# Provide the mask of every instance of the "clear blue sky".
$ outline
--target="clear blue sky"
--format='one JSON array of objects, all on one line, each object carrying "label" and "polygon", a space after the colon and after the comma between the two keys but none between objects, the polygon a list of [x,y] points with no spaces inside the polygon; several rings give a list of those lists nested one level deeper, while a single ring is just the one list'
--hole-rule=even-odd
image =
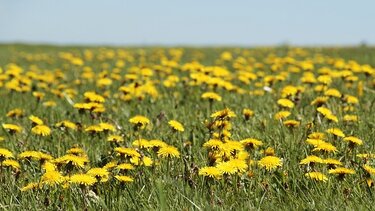
[{"label": "clear blue sky", "polygon": [[283,43],[298,45],[354,45],[364,41],[370,44],[375,45],[375,0],[369,0],[272,0],[225,0],[131,0],[0,0],[0,42],[15,42],[69,44],[109,44],[132,45],[243,45],[275,45]]}]

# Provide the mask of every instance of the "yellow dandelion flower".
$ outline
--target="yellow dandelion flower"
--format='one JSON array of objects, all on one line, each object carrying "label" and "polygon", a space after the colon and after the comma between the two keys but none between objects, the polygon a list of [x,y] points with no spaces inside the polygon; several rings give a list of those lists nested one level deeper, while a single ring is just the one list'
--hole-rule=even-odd
[{"label": "yellow dandelion flower", "polygon": [[44,125],[37,125],[31,129],[31,132],[37,135],[46,136],[47,136],[51,134],[51,130],[48,126]]},{"label": "yellow dandelion flower", "polygon": [[42,160],[51,160],[54,158],[50,155],[42,152],[36,151],[25,151],[21,153],[17,156],[21,159],[28,159],[39,160],[37,161]]},{"label": "yellow dandelion flower", "polygon": [[104,132],[103,131],[105,130],[99,125],[92,125],[90,126],[89,126],[85,128],[85,132],[94,133]]},{"label": "yellow dandelion flower", "polygon": [[74,174],[69,178],[69,182],[75,184],[83,185],[86,186],[90,186],[96,183],[97,181],[95,177],[91,175],[87,174]]},{"label": "yellow dandelion flower", "polygon": [[216,165],[216,168],[224,174],[231,175],[236,174],[238,170],[236,170],[238,169],[229,162],[221,162]]},{"label": "yellow dandelion flower", "polygon": [[131,164],[129,163],[122,163],[117,165],[116,169],[123,170],[132,170],[136,168]]},{"label": "yellow dandelion flower", "polygon": [[57,170],[57,166],[54,164],[48,161],[47,161],[42,165],[42,169],[46,172],[52,171],[56,171]]},{"label": "yellow dandelion flower", "polygon": [[371,153],[364,153],[360,154],[355,155],[360,158],[369,159],[375,158],[375,154]]},{"label": "yellow dandelion flower", "polygon": [[7,112],[6,116],[12,118],[19,118],[23,116],[24,116],[24,111],[21,109],[17,108],[12,110],[11,110],[8,112]]},{"label": "yellow dandelion flower", "polygon": [[253,149],[251,148],[256,148],[263,145],[263,142],[259,140],[252,138],[248,138],[243,140],[242,140],[239,142],[245,146],[245,147],[249,148]]},{"label": "yellow dandelion flower", "polygon": [[148,167],[152,166],[154,162],[153,162],[152,158],[145,156],[143,156],[141,161],[141,165],[142,164],[147,167]]},{"label": "yellow dandelion flower", "polygon": [[317,111],[323,115],[324,116],[332,115],[332,114],[331,110],[325,107],[319,107],[318,106]]},{"label": "yellow dandelion flower", "polygon": [[[18,161],[10,159],[7,159],[3,161],[2,164],[2,165],[6,167],[10,167],[16,170],[19,170],[21,167]],[[1,159],[1,155],[0,153],[0,157]]]},{"label": "yellow dandelion flower", "polygon": [[77,129],[77,125],[74,123],[70,121],[66,120],[59,122],[55,124],[56,127],[63,128],[67,128],[75,130]]},{"label": "yellow dandelion flower", "polygon": [[319,96],[315,98],[310,104],[311,105],[315,105],[320,106],[326,103],[329,99],[329,97],[325,96]]},{"label": "yellow dandelion flower", "polygon": [[42,184],[44,184],[53,185],[63,183],[61,182],[65,181],[65,178],[60,172],[56,171],[47,171],[42,175],[41,180]]},{"label": "yellow dandelion flower", "polygon": [[43,106],[48,107],[56,107],[57,105],[58,104],[54,101],[47,101],[43,103]]},{"label": "yellow dandelion flower", "polygon": [[76,167],[82,168],[86,165],[85,164],[89,162],[88,158],[75,155],[69,154],[68,154],[61,157],[55,159],[54,162],[54,163],[63,164],[70,164]]},{"label": "yellow dandelion flower", "polygon": [[291,112],[287,111],[281,111],[277,113],[274,115],[275,120],[276,119],[277,120],[284,119],[291,115]]},{"label": "yellow dandelion flower", "polygon": [[317,151],[332,152],[337,152],[337,148],[331,144],[326,142],[322,143],[320,143],[316,145],[314,149],[312,150],[313,152]]},{"label": "yellow dandelion flower", "polygon": [[338,137],[345,137],[345,135],[342,130],[341,130],[338,128],[329,128],[331,129],[327,129],[326,132],[334,135]]},{"label": "yellow dandelion flower", "polygon": [[22,127],[19,126],[14,124],[2,124],[2,126],[3,128],[11,133],[18,133],[22,131]]},{"label": "yellow dandelion flower", "polygon": [[147,117],[139,115],[135,116],[130,119],[129,118],[129,122],[135,125],[135,126],[143,128],[150,123],[150,121]]},{"label": "yellow dandelion flower", "polygon": [[116,175],[115,178],[119,181],[123,183],[133,182],[134,180],[134,179],[128,176],[122,175]]},{"label": "yellow dandelion flower", "polygon": [[220,111],[218,111],[212,114],[211,117],[217,119],[229,119],[237,116],[236,115],[236,114],[228,108],[226,108]]},{"label": "yellow dandelion flower", "polygon": [[139,139],[137,140],[136,140],[132,142],[132,146],[138,147],[139,148],[143,148],[148,149],[146,148],[151,148],[153,147],[148,140],[144,139]]},{"label": "yellow dandelion flower", "polygon": [[167,123],[172,127],[172,129],[176,131],[183,132],[184,130],[184,129],[183,125],[179,122],[175,120],[171,120]]},{"label": "yellow dandelion flower", "polygon": [[209,140],[203,144],[203,147],[211,149],[217,149],[222,148],[220,147],[224,144],[223,143],[221,140],[217,139],[211,139]]},{"label": "yellow dandelion flower", "polygon": [[368,165],[363,165],[363,168],[367,173],[371,175],[375,175],[375,168],[372,167]]},{"label": "yellow dandelion flower", "polygon": [[357,97],[349,95],[346,95],[345,100],[348,104],[359,104],[359,101]]},{"label": "yellow dandelion flower", "polygon": [[82,148],[78,147],[73,147],[69,149],[65,152],[68,154],[79,155],[84,155],[85,153],[85,152]]},{"label": "yellow dandelion flower", "polygon": [[102,103],[105,102],[105,98],[100,95],[95,93],[96,92],[85,92],[84,94],[84,98],[89,101],[92,102]]},{"label": "yellow dandelion flower", "polygon": [[113,150],[123,156],[128,157],[141,157],[140,153],[135,150],[136,149],[121,147],[117,147]]},{"label": "yellow dandelion flower", "polygon": [[118,142],[116,143],[122,142],[124,141],[123,137],[119,135],[111,135],[107,137],[107,141],[110,142]]},{"label": "yellow dandelion flower", "polygon": [[112,132],[116,131],[116,129],[112,124],[108,123],[106,123],[102,122],[103,123],[99,123],[98,127],[99,125],[100,129],[101,127],[103,131],[112,131]]},{"label": "yellow dandelion flower", "polygon": [[254,112],[250,109],[246,108],[242,110],[244,111],[242,112],[244,116],[245,120],[249,120],[250,118],[250,117],[254,115]]},{"label": "yellow dandelion flower", "polygon": [[356,137],[352,136],[348,136],[344,138],[343,139],[343,140],[348,142],[352,144],[359,145],[363,145],[363,141],[360,139]]},{"label": "yellow dandelion flower", "polygon": [[12,152],[7,149],[3,148],[0,148],[0,160],[2,159],[13,158],[14,156]]},{"label": "yellow dandelion flower", "polygon": [[39,183],[32,182],[30,183],[25,186],[21,188],[21,192],[30,191],[28,190],[33,190],[37,189],[41,187],[41,184]]},{"label": "yellow dandelion flower", "polygon": [[343,120],[346,122],[358,122],[358,118],[359,119],[357,115],[350,115],[346,114],[348,115],[344,115]]},{"label": "yellow dandelion flower", "polygon": [[222,101],[222,97],[216,93],[212,92],[206,92],[202,94],[201,97],[201,98],[206,99],[213,100],[211,101],[215,100],[218,101]]},{"label": "yellow dandelion flower", "polygon": [[111,169],[116,167],[117,165],[117,161],[113,161],[109,162],[102,167],[105,169]]},{"label": "yellow dandelion flower", "polygon": [[328,179],[329,178],[322,173],[320,172],[308,172],[310,173],[306,173],[305,176],[310,179],[317,181],[321,181],[326,182]]},{"label": "yellow dandelion flower", "polygon": [[323,159],[323,163],[325,164],[332,165],[342,165],[342,164],[339,160],[331,158],[326,158],[328,159]]},{"label": "yellow dandelion flower", "polygon": [[163,147],[168,145],[164,142],[160,140],[150,140],[149,143],[150,146],[156,148],[158,148]]},{"label": "yellow dandelion flower", "polygon": [[284,99],[279,99],[277,102],[277,104],[281,106],[281,107],[288,108],[293,108],[295,105],[291,100],[283,98]]},{"label": "yellow dandelion flower", "polygon": [[309,140],[310,139],[324,139],[325,138],[325,134],[320,132],[314,132],[308,135]]},{"label": "yellow dandelion flower", "polygon": [[282,165],[282,160],[279,158],[275,156],[265,156],[260,160],[258,161],[259,165],[269,171],[276,169],[277,167],[281,167]]},{"label": "yellow dandelion flower", "polygon": [[87,171],[87,174],[95,177],[98,181],[103,182],[104,182],[108,181],[109,177],[109,173],[107,169],[105,168],[91,168],[91,169]]},{"label": "yellow dandelion flower", "polygon": [[202,167],[201,169],[200,167],[198,174],[202,176],[218,179],[220,179],[222,177],[223,173],[221,170],[216,167]]},{"label": "yellow dandelion flower", "polygon": [[180,153],[176,147],[172,146],[164,146],[160,148],[157,153],[159,157],[165,158],[166,157],[180,157]]},{"label": "yellow dandelion flower", "polygon": [[287,120],[283,121],[283,124],[288,127],[298,127],[300,124],[300,122],[295,120]]},{"label": "yellow dandelion flower", "polygon": [[331,88],[331,89],[326,90],[324,93],[325,97],[326,96],[339,98],[343,95],[336,89]]},{"label": "yellow dandelion flower", "polygon": [[31,120],[33,124],[34,123],[36,125],[43,125],[44,124],[43,120],[40,119],[40,118],[33,115],[31,115],[30,117],[29,115],[29,120]]},{"label": "yellow dandelion flower", "polygon": [[349,174],[355,174],[355,171],[354,170],[343,167],[339,167],[334,169],[329,170],[329,172],[327,173],[332,174],[342,175]]},{"label": "yellow dandelion flower", "polygon": [[300,161],[301,166],[302,165],[314,163],[324,163],[323,159],[319,157],[312,155],[310,155]]}]

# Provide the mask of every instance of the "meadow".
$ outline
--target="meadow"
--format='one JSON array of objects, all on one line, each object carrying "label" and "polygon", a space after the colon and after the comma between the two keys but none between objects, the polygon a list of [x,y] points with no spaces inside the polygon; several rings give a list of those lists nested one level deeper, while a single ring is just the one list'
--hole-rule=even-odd
[{"label": "meadow", "polygon": [[374,197],[375,155],[375,49],[371,47],[323,48],[264,47],[260,48],[224,48],[96,47],[12,45],[1,44],[0,49],[0,208],[4,210],[248,210],[345,210],[372,210]]}]

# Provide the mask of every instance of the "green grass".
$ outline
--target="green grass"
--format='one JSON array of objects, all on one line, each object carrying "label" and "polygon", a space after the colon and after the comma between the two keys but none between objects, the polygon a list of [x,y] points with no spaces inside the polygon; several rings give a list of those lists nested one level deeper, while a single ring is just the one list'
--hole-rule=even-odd
[{"label": "green grass", "polygon": [[[336,78],[330,87],[338,89],[341,93],[357,96],[360,102],[353,113],[359,116],[359,122],[348,124],[342,121],[345,112],[339,99],[330,99],[327,105],[340,119],[339,123],[330,123],[323,119],[321,124],[316,118],[316,107],[309,104],[315,97],[321,95],[307,86],[298,105],[291,110],[291,119],[301,119],[301,126],[294,129],[287,128],[274,119],[273,115],[280,110],[276,103],[282,88],[287,85],[302,85],[299,80],[303,73],[290,73],[286,80],[276,83],[271,87],[276,91],[262,96],[250,95],[249,91],[258,90],[254,83],[264,81],[261,77],[249,85],[244,84],[237,80],[230,81],[247,92],[240,94],[220,88],[215,90],[224,100],[211,104],[201,98],[201,94],[212,89],[208,86],[189,86],[183,80],[189,80],[189,72],[171,68],[172,73],[181,79],[174,88],[166,88],[161,83],[155,83],[160,96],[156,100],[146,96],[143,100],[122,101],[115,97],[119,87],[125,83],[123,77],[133,65],[138,67],[159,65],[162,55],[172,59],[167,48],[136,48],[70,47],[15,45],[0,45],[0,66],[5,72],[9,63],[14,63],[23,68],[23,76],[36,64],[41,74],[61,70],[67,78],[52,81],[47,89],[39,88],[36,79],[32,80],[31,90],[47,93],[42,102],[38,102],[31,92],[20,93],[7,90],[4,85],[11,79],[4,79],[0,92],[0,123],[16,123],[24,127],[23,133],[12,135],[1,128],[0,135],[6,139],[0,143],[0,147],[9,149],[16,155],[27,150],[37,150],[51,154],[55,158],[61,156],[74,145],[82,147],[91,161],[86,167],[74,172],[85,172],[92,167],[100,167],[115,158],[112,145],[106,141],[107,134],[91,135],[83,131],[62,131],[52,125],[62,120],[69,120],[85,126],[96,124],[102,121],[121,126],[118,132],[124,136],[125,141],[121,146],[128,146],[139,137],[128,120],[135,115],[144,115],[151,120],[150,126],[139,134],[146,139],[159,139],[178,148],[181,154],[180,158],[160,159],[154,154],[149,154],[159,164],[152,167],[140,166],[126,174],[135,178],[133,183],[121,184],[111,174],[109,182],[83,188],[73,185],[65,189],[60,186],[44,186],[40,189],[23,192],[19,190],[29,182],[38,182],[43,174],[37,161],[19,161],[22,167],[18,174],[4,166],[0,173],[0,208],[6,210],[83,210],[246,210],[335,210],[339,209],[358,210],[372,209],[374,187],[368,187],[365,181],[367,177],[362,168],[364,161],[356,157],[356,153],[375,153],[373,140],[375,136],[374,75],[366,77],[363,73],[354,73],[364,85],[364,95],[359,98],[357,90],[358,81],[354,83],[352,88],[347,88],[343,80]],[[272,146],[277,156],[283,159],[283,166],[274,171],[269,172],[256,165],[248,165],[254,176],[240,175],[226,175],[220,180],[214,180],[198,175],[199,168],[206,166],[208,162],[207,150],[201,146],[211,137],[203,122],[213,113],[226,107],[234,111],[238,116],[232,120],[232,140],[240,140],[251,137],[264,141],[264,145],[255,151],[250,151],[250,158],[256,162],[264,156],[261,151]],[[321,166],[315,168],[325,173],[329,178],[327,182],[317,182],[307,179],[304,175],[309,169],[299,164],[300,160],[311,154],[312,147],[305,143],[308,134],[313,131],[323,132],[330,127],[338,127],[348,135],[353,135],[362,139],[364,144],[350,150],[345,142],[328,136],[327,140],[338,148],[338,153],[328,155],[340,160],[349,168],[356,170],[356,174],[346,176],[341,180],[327,173],[327,169]],[[75,66],[59,57],[59,52],[70,52],[82,58],[87,48],[96,55],[106,56],[108,52],[126,51],[133,59],[125,58],[125,66],[119,70],[122,79],[105,88],[98,88],[93,80],[86,80],[81,77],[83,67]],[[254,66],[255,62],[263,63],[265,75],[277,74],[264,59],[271,54],[281,58],[296,50],[285,47],[281,48],[183,48],[184,53],[178,63],[182,65],[196,59],[205,66],[221,65],[235,75],[233,61],[219,61],[222,51],[231,51],[234,57],[254,58],[247,66]],[[83,92],[94,91],[103,95],[108,90],[110,94],[105,103],[106,112],[99,116],[90,116],[87,112],[81,115],[64,97],[59,98],[49,91],[64,83],[78,93],[72,99],[74,103],[83,102]],[[311,59],[317,54],[332,58],[339,58],[375,67],[375,48],[308,48],[306,56],[292,56],[297,60]],[[85,59],[85,66],[90,66],[97,77],[102,71],[112,72],[118,59],[118,54],[113,58],[95,58],[90,61]],[[31,125],[28,115],[39,116],[52,130],[51,136],[41,137],[30,133]],[[184,133],[173,133],[167,123],[172,118],[184,124]],[[6,117],[7,112],[15,108],[25,109],[25,117],[17,119]],[[246,122],[241,114],[244,108],[251,108],[256,114]],[[155,71],[152,80],[163,81],[168,75]],[[56,107],[46,108],[41,103],[52,99],[57,103]],[[331,67],[327,62],[315,65],[314,72],[317,77],[320,66]],[[310,131],[305,125],[314,121],[316,126]],[[79,78],[83,83],[79,86],[73,82]],[[280,71],[287,71],[288,63]],[[370,159],[367,164],[375,166]],[[26,60],[31,55],[35,60]],[[65,169],[62,174],[70,174]],[[255,73],[262,70],[254,68]],[[159,119],[161,113],[166,117]]]}]

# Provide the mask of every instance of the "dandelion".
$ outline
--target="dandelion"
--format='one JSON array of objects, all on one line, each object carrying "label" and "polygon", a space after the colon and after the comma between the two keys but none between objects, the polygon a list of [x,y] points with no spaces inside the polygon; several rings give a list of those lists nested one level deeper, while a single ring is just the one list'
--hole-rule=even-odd
[{"label": "dandelion", "polygon": [[33,190],[37,189],[41,187],[41,184],[39,183],[32,182],[30,183],[25,186],[21,188],[21,192],[30,191],[28,190]]},{"label": "dandelion", "polygon": [[362,166],[365,171],[369,174],[371,175],[375,175],[375,168],[372,167],[368,165],[364,165]]},{"label": "dandelion", "polygon": [[229,119],[237,116],[236,115],[236,114],[228,108],[226,108],[220,111],[218,111],[212,114],[211,117],[217,119]]},{"label": "dandelion", "polygon": [[253,138],[246,138],[248,139],[241,140],[240,143],[244,145],[247,148],[251,149],[256,148],[263,145],[263,142]]},{"label": "dandelion", "polygon": [[128,163],[120,163],[122,164],[118,164],[116,168],[116,169],[123,170],[133,170],[134,168],[134,166],[132,164]]},{"label": "dandelion", "polygon": [[109,178],[109,173],[107,169],[103,168],[92,168],[86,172],[88,173],[86,174],[93,176],[97,179],[98,182],[107,182]]},{"label": "dandelion", "polygon": [[313,152],[317,151],[332,152],[334,153],[337,152],[337,148],[331,144],[326,142],[322,142],[318,144],[317,144],[313,150],[312,150]]},{"label": "dandelion", "polygon": [[295,120],[285,120],[283,123],[284,125],[291,128],[298,127],[300,124],[300,122]]},{"label": "dandelion", "polygon": [[1,161],[8,158],[13,158],[14,156],[12,152],[7,149],[4,148],[0,148],[0,161]]},{"label": "dandelion", "polygon": [[136,149],[128,148],[121,147],[117,147],[113,150],[123,156],[128,157],[141,157],[140,153],[135,150]]},{"label": "dandelion", "polygon": [[363,141],[360,139],[356,137],[352,136],[348,136],[344,138],[343,139],[343,140],[349,142],[350,144],[357,145],[363,145]]},{"label": "dandelion", "polygon": [[[16,170],[19,170],[21,167],[18,161],[10,159],[7,159],[2,162],[2,166],[9,167],[10,167]],[[0,159],[1,161],[1,157],[2,157],[0,153]]]},{"label": "dandelion", "polygon": [[317,181],[319,181],[326,182],[328,179],[329,178],[322,173],[320,172],[308,172],[310,173],[306,173],[305,176],[310,179]]},{"label": "dandelion", "polygon": [[327,173],[331,174],[335,174],[341,176],[343,176],[347,174],[355,174],[355,171],[354,170],[343,167],[339,167],[334,169],[329,170],[329,172]]},{"label": "dandelion", "polygon": [[275,156],[266,156],[264,157],[258,161],[259,165],[269,171],[276,169],[277,167],[281,167],[282,166],[282,162],[281,159]]},{"label": "dandelion", "polygon": [[176,147],[170,146],[164,146],[160,148],[157,153],[159,157],[165,158],[168,157],[180,157],[180,153]]},{"label": "dandelion", "polygon": [[50,155],[42,152],[36,151],[24,151],[18,155],[19,159],[31,159],[39,161],[39,160],[42,161],[51,160],[54,158]]},{"label": "dandelion", "polygon": [[251,109],[244,108],[246,109],[243,109],[243,112],[242,112],[244,116],[245,120],[249,120],[252,115],[253,117],[254,113]]},{"label": "dandelion", "polygon": [[2,127],[10,133],[20,133],[22,131],[22,127],[19,126],[14,124],[2,124]]},{"label": "dandelion", "polygon": [[324,139],[325,138],[325,134],[320,132],[315,132],[308,135],[309,140],[310,139]]},{"label": "dandelion", "polygon": [[135,180],[129,176],[121,175],[116,175],[115,178],[119,181],[123,183],[127,183],[132,182]]},{"label": "dandelion", "polygon": [[183,125],[179,122],[175,120],[171,120],[167,123],[172,127],[172,129],[176,131],[183,132],[184,130],[184,129]]},{"label": "dandelion", "polygon": [[51,130],[48,126],[44,125],[36,125],[36,126],[32,128],[31,132],[37,135],[46,136],[50,135],[51,134]]},{"label": "dandelion", "polygon": [[29,115],[29,120],[31,120],[34,125],[43,125],[44,124],[43,120],[40,119],[40,118],[33,115],[31,115],[30,117]]},{"label": "dandelion", "polygon": [[212,101],[222,101],[222,97],[216,93],[212,92],[206,92],[202,94],[201,97],[203,99],[208,99]]},{"label": "dandelion", "polygon": [[130,119],[129,118],[129,122],[142,129],[150,123],[150,120],[147,118],[143,116],[139,115],[138,115],[136,116],[135,116]]},{"label": "dandelion", "polygon": [[202,176],[208,177],[216,179],[221,179],[221,178],[223,174],[223,173],[219,168],[215,167],[202,167],[204,168],[200,168],[198,174]]},{"label": "dandelion", "polygon": [[237,168],[233,165],[231,164],[233,163],[227,162],[221,162],[216,165],[216,168],[224,174],[228,175],[232,175],[238,172]]},{"label": "dandelion", "polygon": [[308,164],[320,163],[324,163],[323,159],[319,157],[312,155],[310,155],[300,161],[300,163],[301,165]]},{"label": "dandelion", "polygon": [[203,144],[203,147],[211,149],[216,149],[216,150],[221,148],[223,144],[224,143],[220,140],[216,139],[211,139],[209,140]]},{"label": "dandelion", "polygon": [[345,135],[342,130],[341,130],[338,128],[329,128],[331,129],[327,129],[326,132],[334,135],[338,137],[345,137]]},{"label": "dandelion", "polygon": [[291,100],[287,99],[279,99],[277,102],[277,104],[281,106],[281,107],[288,108],[293,108],[295,106],[293,102]]},{"label": "dandelion", "polygon": [[96,183],[97,181],[95,177],[91,175],[87,174],[74,174],[69,178],[69,182],[75,184],[77,184],[85,186],[90,186]]},{"label": "dandelion", "polygon": [[277,113],[274,115],[275,120],[276,119],[277,120],[284,119],[291,115],[292,114],[288,111],[281,111]]},{"label": "dandelion", "polygon": [[77,130],[77,128],[78,128],[76,124],[70,121],[66,120],[59,122],[55,124],[56,127],[63,128],[68,128],[73,130]]},{"label": "dandelion", "polygon": [[8,112],[7,112],[6,116],[12,118],[19,118],[24,116],[24,110],[17,108],[12,110],[11,110]]},{"label": "dandelion", "polygon": [[111,135],[107,137],[107,141],[110,142],[117,142],[115,143],[123,142],[124,140],[122,136],[118,135]]},{"label": "dandelion", "polygon": [[331,158],[326,158],[328,159],[323,159],[323,163],[326,164],[331,165],[329,166],[341,165],[343,164],[339,161],[339,160]]},{"label": "dandelion", "polygon": [[65,181],[65,177],[60,173],[56,171],[48,171],[42,175],[41,180],[42,184],[46,184],[51,185],[59,184]]}]

